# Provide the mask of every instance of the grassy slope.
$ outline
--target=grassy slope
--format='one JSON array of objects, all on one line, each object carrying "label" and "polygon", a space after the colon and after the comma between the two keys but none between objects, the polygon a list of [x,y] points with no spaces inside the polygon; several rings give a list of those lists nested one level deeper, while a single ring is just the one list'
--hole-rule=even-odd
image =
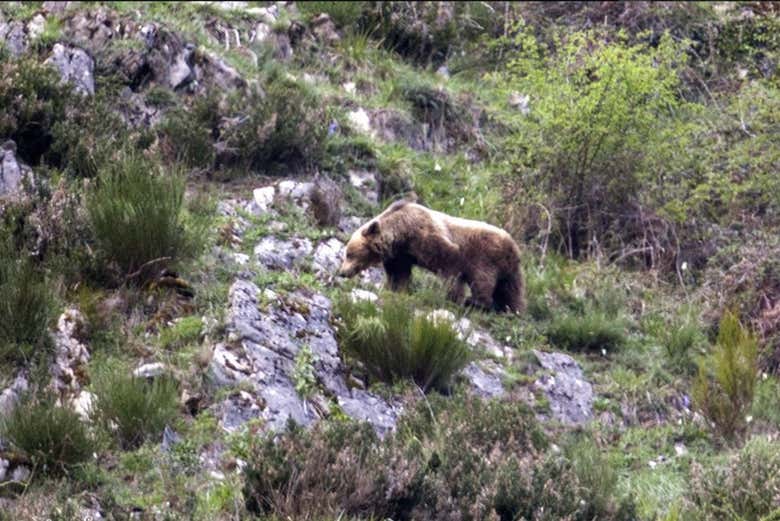
[{"label": "grassy slope", "polygon": [[[619,489],[635,497],[643,520],[662,515],[685,494],[690,463],[710,460],[720,450],[689,414],[679,413],[672,404],[689,393],[692,376],[686,365],[666,355],[667,331],[674,326],[683,304],[697,305],[683,290],[643,274],[621,272],[618,268],[546,258],[543,262],[536,251],[525,252],[530,304],[539,310],[538,319],[527,315],[518,319],[473,312],[470,317],[518,350],[510,374],[523,375],[523,351],[551,348],[547,336],[556,317],[580,309],[602,309],[625,337],[622,347],[610,353],[574,354],[596,387],[599,421],[589,428],[618,474]],[[155,443],[127,452],[108,451],[68,480],[37,482],[12,506],[16,518],[30,517],[43,509],[51,509],[52,517],[68,519],[74,504],[95,495],[105,507],[113,504],[122,512],[137,507],[149,512],[170,510],[195,519],[232,519],[242,511],[239,475],[231,473],[221,482],[194,468],[199,453],[211,445],[227,445],[230,455],[241,456],[245,441],[241,435],[226,436],[206,412],[195,418],[177,418],[175,429],[184,439],[171,453],[163,454]],[[197,290],[193,308],[181,310],[171,303],[171,315],[206,316],[205,335],[183,326],[152,328],[153,336],[145,336],[149,326],[156,326],[158,318],[136,315],[130,324],[115,325],[113,331],[130,333],[118,348],[119,339],[107,335],[105,345],[93,346],[95,368],[107,357],[158,359],[176,368],[177,376],[196,392],[201,386],[198,364],[215,338],[219,338],[232,272],[207,253],[182,269]],[[444,80],[430,72],[413,67],[359,34],[345,37],[334,53],[342,58],[331,65],[320,63],[292,63],[286,71],[300,79],[306,73],[323,79],[313,87],[338,110],[342,119],[347,102],[363,107],[393,107],[407,112],[411,109],[400,94],[404,85],[413,80],[446,89],[451,94],[477,92],[485,99],[491,95],[480,82],[458,77]],[[381,159],[380,169],[409,171],[416,191],[434,208],[471,218],[492,219],[498,193],[492,188],[489,162],[469,163],[459,149],[450,154],[418,153],[403,145],[369,142]],[[203,17],[214,14],[228,21],[240,21],[240,14],[220,12],[208,7],[113,3],[112,8],[137,15],[138,19],[161,21],[194,38],[201,46],[221,54],[248,79],[259,73],[250,60],[238,51],[224,51],[202,32]],[[191,202],[192,211],[212,221],[211,230],[219,230],[226,220],[216,216],[215,201],[234,195],[250,197],[250,188],[262,183],[237,181],[226,186],[194,181],[189,192],[206,194]],[[293,281],[281,274],[262,280],[278,291],[320,284],[309,277]],[[420,302],[442,304],[431,278],[422,277],[416,288]],[[287,217],[296,233],[314,237],[321,234],[303,218]],[[254,222],[243,246],[248,249],[265,228],[262,220]],[[350,80],[362,87],[349,94],[340,85]],[[128,291],[127,300],[140,301],[143,297]],[[217,233],[211,234],[209,245],[220,241]],[[618,428],[621,418],[631,425],[626,429]],[[324,288],[333,297],[342,289]],[[81,295],[82,302],[90,301],[91,295]]]}]

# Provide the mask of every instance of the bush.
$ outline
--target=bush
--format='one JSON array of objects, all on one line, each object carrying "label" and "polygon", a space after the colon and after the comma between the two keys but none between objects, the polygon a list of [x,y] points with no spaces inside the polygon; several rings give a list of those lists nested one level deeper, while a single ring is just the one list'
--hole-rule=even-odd
[{"label": "bush", "polygon": [[255,93],[221,99],[212,95],[197,101],[189,110],[182,108],[172,112],[158,129],[165,137],[165,148],[170,159],[183,161],[191,167],[207,169],[247,169],[260,173],[273,174],[283,169],[286,174],[289,169],[308,169],[317,165],[322,161],[327,144],[327,131],[328,121],[324,104],[310,87],[293,78],[274,73],[266,81],[264,94]]},{"label": "bush", "polygon": [[209,169],[213,166],[215,158],[214,135],[219,125],[220,114],[219,99],[214,95],[208,95],[196,99],[189,110],[183,107],[170,111],[158,129],[167,139],[168,159],[174,162],[181,162],[193,168]]},{"label": "bush", "polygon": [[754,400],[751,409],[751,414],[755,420],[765,422],[769,426],[776,429],[780,428],[780,408],[776,405],[780,403],[780,382],[777,376],[764,374],[764,378],[756,384]]},{"label": "bush", "polygon": [[164,329],[160,332],[160,345],[165,349],[181,348],[190,343],[197,341],[203,329],[203,322],[200,316],[187,316],[179,319],[171,326]]},{"label": "bush", "polygon": [[14,408],[7,417],[2,420],[2,432],[5,439],[29,457],[34,466],[46,473],[58,473],[68,471],[77,465],[86,461],[93,455],[94,443],[79,415],[70,409],[56,405],[53,398],[46,397],[38,400],[26,395]]},{"label": "bush", "polygon": [[617,350],[625,344],[626,340],[625,325],[621,320],[609,317],[602,312],[589,310],[582,315],[571,313],[555,317],[547,328],[546,335],[549,341],[554,345],[560,348],[573,351],[598,352],[602,350],[611,351]]},{"label": "bush", "polygon": [[780,489],[780,446],[779,442],[760,437],[751,440],[739,451],[724,462],[717,462],[707,468],[695,463],[691,470],[690,500],[701,512],[704,520],[737,519],[751,521],[760,521],[780,507],[780,499],[777,494]]},{"label": "bush", "polygon": [[27,364],[34,358],[42,357],[53,346],[48,331],[48,327],[53,311],[53,296],[44,277],[33,265],[27,253],[23,251],[16,253],[4,244],[0,244],[0,316],[4,318],[0,322],[0,361],[21,364]]},{"label": "bush", "polygon": [[327,13],[330,17],[339,28],[348,28],[358,21],[365,7],[366,2],[358,1],[343,2],[339,1],[308,1],[299,3],[298,8],[305,17],[313,18],[322,13]]},{"label": "bush", "polygon": [[554,40],[555,53],[547,53],[532,33],[521,25],[517,32],[516,49],[498,82],[506,94],[517,92],[530,96],[530,115],[520,113],[505,122],[513,129],[504,146],[510,166],[506,188],[507,206],[512,214],[539,202],[552,216],[550,241],[552,246],[572,257],[606,253],[620,260],[638,252],[650,263],[659,263],[668,240],[668,228],[647,206],[652,201],[645,182],[656,173],[648,166],[670,152],[671,113],[682,105],[677,96],[677,65],[684,62],[683,49],[665,35],[655,47],[644,44],[626,45],[621,38],[611,41],[608,35],[596,32],[559,33]]},{"label": "bush", "polygon": [[176,415],[178,408],[178,392],[176,382],[171,378],[166,376],[156,377],[150,381],[146,378],[136,377],[125,367],[120,364],[110,364],[97,373],[92,382],[92,389],[95,397],[90,414],[97,423],[103,426],[106,431],[116,438],[122,447],[127,448],[137,447],[145,441],[159,436],[167,425]]},{"label": "bush", "polygon": [[57,122],[67,118],[67,110],[71,102],[71,94],[70,87],[61,83],[59,76],[54,68],[39,63],[35,57],[27,57],[16,60],[5,57],[4,53],[0,52],[0,107],[4,107],[0,118],[0,143],[11,138],[17,145],[18,155],[28,164],[37,165],[42,157],[48,152],[53,141],[52,128]]},{"label": "bush", "polygon": [[416,312],[414,302],[399,295],[386,295],[384,303],[380,310],[375,304],[365,301],[354,303],[345,297],[338,305],[337,314],[341,319],[338,330],[341,347],[345,353],[361,362],[370,376],[384,382],[392,383],[400,379],[411,378],[423,389],[447,389],[453,376],[467,364],[470,358],[469,346],[459,338],[451,323],[446,320],[437,320]]},{"label": "bush", "polygon": [[677,316],[672,322],[662,329],[660,337],[667,355],[671,363],[683,373],[689,373],[696,369],[690,354],[694,349],[704,343],[706,339],[699,326],[694,315],[684,313]]},{"label": "bush", "polygon": [[161,167],[151,160],[134,151],[128,150],[122,152],[116,160],[105,164],[96,187],[87,194],[86,205],[90,222],[99,246],[109,262],[114,263],[121,276],[136,281],[143,281],[158,273],[163,266],[169,265],[192,252],[195,244],[186,227],[183,210],[184,178],[176,172],[163,172]]},{"label": "bush", "polygon": [[94,97],[81,100],[78,107],[60,120],[56,121],[52,127],[53,142],[47,158],[50,163],[58,166],[65,172],[75,177],[92,178],[99,176],[101,167],[115,160],[117,152],[125,147],[143,148],[141,136],[137,132],[131,132],[115,108],[117,101],[105,92],[99,91]]},{"label": "bush", "polygon": [[746,416],[753,402],[757,373],[757,341],[748,330],[744,328],[735,314],[726,311],[720,322],[717,342],[711,355],[699,364],[699,373],[692,390],[694,404],[713,425],[717,433],[727,440],[733,440],[743,434],[746,427]]},{"label": "bush", "polygon": [[619,502],[614,495],[614,473],[601,474],[605,463],[595,455],[586,461],[574,451],[572,459],[560,454],[543,454],[547,442],[532,413],[528,408],[512,402],[486,401],[458,395],[449,399],[433,393],[427,401],[421,401],[400,420],[396,430],[380,440],[367,424],[321,422],[310,431],[295,426],[276,436],[270,434],[263,438],[251,437],[244,492],[249,510],[259,514],[298,519],[322,519],[337,515],[382,519],[478,520],[483,519],[515,520],[602,519],[606,520],[635,519],[630,502]]}]

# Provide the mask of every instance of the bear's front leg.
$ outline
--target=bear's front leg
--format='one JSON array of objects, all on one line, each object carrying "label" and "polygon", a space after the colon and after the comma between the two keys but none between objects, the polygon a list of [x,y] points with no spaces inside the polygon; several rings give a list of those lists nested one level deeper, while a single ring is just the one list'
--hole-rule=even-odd
[{"label": "bear's front leg", "polygon": [[449,287],[447,296],[449,300],[459,305],[463,304],[464,291],[465,287],[465,282],[463,277],[460,276],[449,279],[448,284]]},{"label": "bear's front leg", "polygon": [[492,309],[494,306],[493,298],[496,282],[495,274],[490,271],[479,273],[474,275],[471,280],[469,285],[471,290],[471,298],[467,301],[467,305],[478,307],[488,310]]},{"label": "bear's front leg", "polygon": [[412,269],[413,263],[411,259],[406,257],[399,257],[384,261],[384,266],[387,278],[387,286],[393,291],[402,291],[407,289],[411,281]]}]

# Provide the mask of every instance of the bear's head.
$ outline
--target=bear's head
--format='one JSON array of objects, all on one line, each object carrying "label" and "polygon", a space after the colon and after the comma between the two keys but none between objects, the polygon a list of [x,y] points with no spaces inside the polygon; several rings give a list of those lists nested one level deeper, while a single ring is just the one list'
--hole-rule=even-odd
[{"label": "bear's head", "polygon": [[382,262],[381,234],[378,220],[372,220],[354,232],[347,244],[344,259],[339,270],[339,275],[345,277],[352,277],[366,269]]}]

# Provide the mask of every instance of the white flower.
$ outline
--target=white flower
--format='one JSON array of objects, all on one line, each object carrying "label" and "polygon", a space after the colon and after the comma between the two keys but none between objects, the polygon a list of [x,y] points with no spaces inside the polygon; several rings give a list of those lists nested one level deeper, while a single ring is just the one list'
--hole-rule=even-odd
[{"label": "white flower", "polygon": [[746,421],[747,423],[751,423],[753,419],[752,415],[748,415],[747,417],[746,415]]},{"label": "white flower", "polygon": [[606,349],[602,348],[601,353],[602,351],[602,356],[606,356],[607,354],[607,353]]},{"label": "white flower", "polygon": [[465,198],[463,197],[461,197],[459,202],[460,206],[463,206],[465,202]]},{"label": "white flower", "polygon": [[681,270],[683,271],[687,270],[688,266],[687,262],[684,261],[681,266]]},{"label": "white flower", "polygon": [[442,168],[441,166],[437,161],[434,166],[434,171],[438,172],[442,170]]}]

